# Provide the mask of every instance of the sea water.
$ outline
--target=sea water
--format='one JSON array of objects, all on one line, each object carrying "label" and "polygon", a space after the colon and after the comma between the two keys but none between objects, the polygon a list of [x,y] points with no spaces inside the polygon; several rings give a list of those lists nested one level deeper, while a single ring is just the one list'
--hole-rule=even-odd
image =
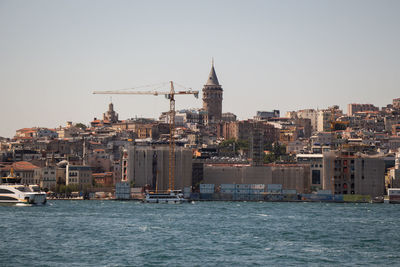
[{"label": "sea water", "polygon": [[0,206],[0,266],[217,266],[268,266],[367,265],[400,265],[400,205],[367,204],[311,203],[226,202],[199,202],[175,205],[165,204],[146,204],[130,201],[59,201],[48,201],[47,205],[30,207]]}]

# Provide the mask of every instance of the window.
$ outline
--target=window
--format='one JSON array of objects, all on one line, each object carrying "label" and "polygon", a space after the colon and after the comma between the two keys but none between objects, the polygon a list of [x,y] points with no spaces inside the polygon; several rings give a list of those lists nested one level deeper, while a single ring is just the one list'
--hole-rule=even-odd
[{"label": "window", "polygon": [[312,184],[320,184],[320,170],[312,170]]},{"label": "window", "polygon": [[0,200],[14,200],[15,202],[16,198],[11,197],[7,196],[0,196]]},{"label": "window", "polygon": [[0,189],[0,193],[3,194],[13,194],[13,192],[7,189]]}]

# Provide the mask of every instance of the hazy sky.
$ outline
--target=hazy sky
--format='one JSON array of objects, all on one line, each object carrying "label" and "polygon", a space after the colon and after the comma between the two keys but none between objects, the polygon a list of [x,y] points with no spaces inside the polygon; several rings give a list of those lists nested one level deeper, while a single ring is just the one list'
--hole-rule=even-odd
[{"label": "hazy sky", "polygon": [[[257,110],[278,109],[282,112],[307,108],[325,108],[336,103],[346,112],[348,103],[371,103],[382,107],[400,96],[400,1],[326,1],[322,0],[308,1],[204,1],[118,1],[81,0],[77,1],[8,1],[0,0],[0,87],[1,97],[0,136],[12,137],[17,129],[36,126],[57,127],[68,121],[88,123],[95,117],[101,117],[108,107],[110,96],[91,94],[95,90],[116,90],[172,80],[191,88],[201,90],[207,79],[213,57],[218,78],[224,89],[223,112],[233,112],[241,119],[253,117]],[[143,116],[157,118],[162,111],[168,110],[169,104],[163,96],[116,96],[111,98],[121,119]],[[177,96],[176,108],[202,107],[202,100],[189,96]]]}]

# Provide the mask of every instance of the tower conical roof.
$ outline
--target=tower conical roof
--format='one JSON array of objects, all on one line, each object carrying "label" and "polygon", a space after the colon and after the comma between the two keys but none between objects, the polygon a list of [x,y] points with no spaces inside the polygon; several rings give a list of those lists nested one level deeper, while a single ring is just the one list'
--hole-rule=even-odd
[{"label": "tower conical roof", "polygon": [[214,67],[214,64],[212,64],[212,67],[206,83],[206,85],[213,86],[220,86]]}]

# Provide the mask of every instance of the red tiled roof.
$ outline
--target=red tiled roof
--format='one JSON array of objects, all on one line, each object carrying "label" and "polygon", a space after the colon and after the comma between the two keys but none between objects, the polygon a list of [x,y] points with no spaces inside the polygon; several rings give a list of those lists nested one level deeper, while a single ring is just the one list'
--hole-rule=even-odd
[{"label": "red tiled roof", "polygon": [[14,170],[15,171],[28,171],[33,170],[39,168],[39,167],[29,162],[23,161],[19,161],[21,162],[15,162],[10,165],[6,166],[3,168],[1,169],[4,171],[10,171],[12,167]]}]

